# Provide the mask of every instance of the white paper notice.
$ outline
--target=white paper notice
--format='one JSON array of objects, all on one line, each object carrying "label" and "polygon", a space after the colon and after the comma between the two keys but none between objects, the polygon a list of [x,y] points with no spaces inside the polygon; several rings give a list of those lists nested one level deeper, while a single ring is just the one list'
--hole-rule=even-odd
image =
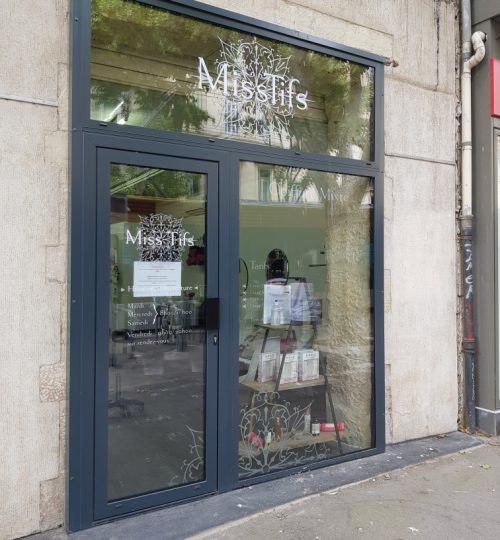
[{"label": "white paper notice", "polygon": [[173,296],[181,296],[181,262],[166,262],[156,261],[152,262],[134,261],[133,293],[134,297]]},{"label": "white paper notice", "polygon": [[264,299],[263,322],[265,324],[271,324],[271,314],[272,308],[275,304],[276,300],[283,311],[282,315],[283,323],[288,324],[291,318],[291,285],[284,285],[264,284]]}]

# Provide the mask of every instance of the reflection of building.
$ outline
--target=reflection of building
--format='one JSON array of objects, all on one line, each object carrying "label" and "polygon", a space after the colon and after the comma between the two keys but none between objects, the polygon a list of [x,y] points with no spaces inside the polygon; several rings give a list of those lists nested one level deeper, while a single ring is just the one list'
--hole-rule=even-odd
[{"label": "reflection of building", "polygon": [[[234,456],[258,457],[263,475],[270,470],[261,449],[289,440],[289,448],[308,448],[296,434],[286,439],[285,417],[302,426],[309,406],[330,420],[323,387],[289,394],[294,406],[268,424],[267,433],[249,412],[263,405],[237,384],[263,340],[260,324],[267,254],[278,248],[287,255],[291,278],[308,284],[322,321],[315,336],[305,323],[286,346],[316,347],[329,362],[321,373],[331,378],[335,409],[347,427],[341,435],[345,448],[369,454],[391,443],[455,430],[462,402],[456,325],[455,118],[455,3],[395,2],[389,10],[366,0],[338,11],[332,3],[314,1],[231,3],[236,15],[221,12],[222,0],[193,4],[154,2],[168,9],[151,12],[147,2],[87,2],[44,0],[33,14],[33,4],[16,3],[4,32],[3,78],[0,82],[2,183],[4,196],[1,350],[2,458],[1,492],[9,504],[1,508],[0,537],[13,538],[60,526],[89,527],[97,516],[107,520],[140,507],[114,508],[107,495],[157,491],[172,497],[148,506],[184,500],[205,471],[212,488],[216,472],[237,475]],[[490,139],[499,127],[479,105],[476,129],[485,152],[475,170],[483,181],[476,187],[480,270],[477,305],[480,346],[479,396],[480,428],[492,427],[498,408],[498,365],[492,252],[495,148]],[[137,249],[123,244],[126,226],[134,236],[140,217],[154,213],[182,217],[200,252],[182,255],[183,296],[168,302],[163,298],[141,302],[129,291]],[[243,95],[237,77],[228,69],[228,95],[199,83],[199,57],[204,58],[210,76],[217,78],[222,44],[253,43],[254,36],[277,62],[271,74],[300,80],[292,85],[293,116],[289,114],[287,86],[275,88],[275,109],[259,105],[254,86],[244,102],[231,97]],[[202,470],[204,370],[220,361],[221,378],[207,392],[225,383],[236,405],[225,429],[229,435],[248,418],[247,437],[209,453],[210,467]],[[488,56],[496,58],[497,7],[475,14],[476,24],[488,32]],[[314,459],[337,459],[340,446],[334,435],[323,435],[326,447],[314,447]],[[486,103],[489,66],[485,62],[474,73],[478,104]],[[204,319],[204,301],[221,297],[221,333],[216,335],[217,321]],[[109,491],[106,495],[106,432],[114,437]],[[132,425],[149,444],[131,444],[122,434]],[[239,48],[231,61],[248,74],[251,64]],[[209,336],[210,354],[220,346],[220,358],[205,364],[205,331]],[[196,284],[212,271],[222,274],[206,283],[213,295]],[[302,450],[296,463],[278,463],[282,475],[305,458]],[[127,324],[142,336],[140,345],[123,331]],[[272,76],[264,74],[267,90],[266,101],[273,100]],[[279,353],[284,346],[280,335],[268,339]],[[153,339],[166,337],[159,355]],[[102,12],[93,18],[85,10],[91,5]],[[307,92],[307,108],[294,98]],[[235,487],[235,475],[220,484]],[[126,459],[141,456],[140,468]],[[178,452],[170,462],[165,448]]]}]

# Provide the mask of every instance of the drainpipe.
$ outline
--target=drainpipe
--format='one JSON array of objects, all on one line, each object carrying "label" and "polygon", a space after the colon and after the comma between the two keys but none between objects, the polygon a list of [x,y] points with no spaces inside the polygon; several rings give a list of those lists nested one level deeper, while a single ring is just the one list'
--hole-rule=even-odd
[{"label": "drainpipe", "polygon": [[[461,80],[462,121],[461,126],[462,178],[462,199],[460,219],[463,274],[463,338],[462,345],[465,358],[465,383],[466,431],[473,434],[476,429],[475,402],[475,366],[476,346],[473,311],[474,292],[473,263],[473,248],[472,244],[473,232],[472,193],[472,163],[471,70],[482,61],[485,55],[485,45],[486,35],[482,32],[475,32],[471,37],[471,17],[470,0],[462,0],[462,54],[463,66]],[[474,53],[471,57],[471,41]]]}]

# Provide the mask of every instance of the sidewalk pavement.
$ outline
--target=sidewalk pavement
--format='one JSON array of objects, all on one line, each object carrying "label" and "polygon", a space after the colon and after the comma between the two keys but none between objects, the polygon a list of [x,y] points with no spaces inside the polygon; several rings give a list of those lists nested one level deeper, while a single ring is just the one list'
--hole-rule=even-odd
[{"label": "sidewalk pavement", "polygon": [[139,515],[69,535],[60,530],[31,536],[31,540],[136,540],[258,540],[271,537],[275,540],[318,540],[371,539],[392,540],[413,538],[467,540],[500,538],[500,438],[477,438],[457,433],[391,445],[385,453],[287,477],[177,506]]},{"label": "sidewalk pavement", "polygon": [[381,475],[358,483],[310,496],[192,537],[191,540],[247,540],[259,538],[272,538],[278,540],[337,540],[358,539],[391,540],[420,538],[428,540],[477,540],[498,540],[500,536],[500,438],[484,439],[483,445]]}]

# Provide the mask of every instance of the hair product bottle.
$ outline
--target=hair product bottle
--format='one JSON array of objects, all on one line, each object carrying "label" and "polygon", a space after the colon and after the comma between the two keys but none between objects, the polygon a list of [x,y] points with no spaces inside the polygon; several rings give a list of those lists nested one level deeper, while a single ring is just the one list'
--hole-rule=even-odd
[{"label": "hair product bottle", "polygon": [[308,406],[305,411],[304,416],[304,430],[303,428],[304,433],[310,433],[311,431],[311,415],[310,406]]},{"label": "hair product bottle", "polygon": [[274,428],[274,437],[275,441],[280,441],[281,439],[282,431],[280,417],[278,414],[275,419]]}]

